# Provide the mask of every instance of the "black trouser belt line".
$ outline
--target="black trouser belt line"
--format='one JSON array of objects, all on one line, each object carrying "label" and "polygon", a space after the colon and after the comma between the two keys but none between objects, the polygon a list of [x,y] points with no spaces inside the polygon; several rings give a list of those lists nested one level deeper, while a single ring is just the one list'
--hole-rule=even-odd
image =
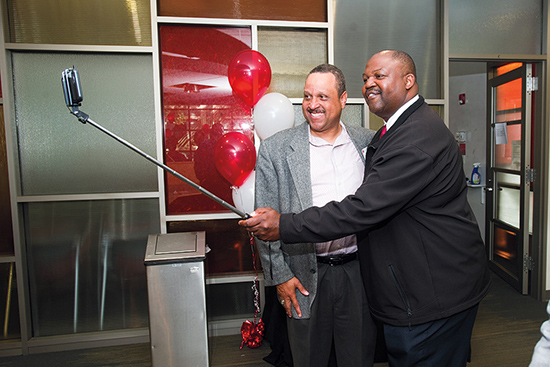
[{"label": "black trouser belt line", "polygon": [[320,263],[327,264],[331,266],[342,265],[354,260],[357,259],[357,252],[354,252],[354,253],[342,255],[330,256],[317,256],[317,261]]}]

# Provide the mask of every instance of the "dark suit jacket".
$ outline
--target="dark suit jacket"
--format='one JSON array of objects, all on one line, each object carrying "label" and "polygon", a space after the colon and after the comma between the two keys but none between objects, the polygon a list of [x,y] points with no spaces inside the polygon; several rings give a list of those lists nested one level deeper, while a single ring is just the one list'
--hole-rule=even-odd
[{"label": "dark suit jacket", "polygon": [[391,325],[402,326],[424,323],[456,314],[480,302],[489,289],[489,276],[484,246],[477,224],[466,198],[466,185],[460,152],[453,136],[439,117],[421,98],[403,113],[392,128],[380,140],[377,132],[368,149],[364,182],[354,195],[348,197],[341,202],[332,202],[321,208],[310,208],[299,214],[282,214],[280,222],[281,239],[285,242],[307,241],[320,242],[358,232],[358,244],[364,283],[373,315]]}]

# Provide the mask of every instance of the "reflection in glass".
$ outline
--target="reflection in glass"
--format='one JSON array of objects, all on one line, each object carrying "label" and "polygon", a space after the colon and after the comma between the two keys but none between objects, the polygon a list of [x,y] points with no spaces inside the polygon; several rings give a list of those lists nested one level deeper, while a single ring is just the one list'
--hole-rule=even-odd
[{"label": "reflection in glass", "polygon": [[[253,141],[251,108],[247,106],[234,95],[227,77],[229,63],[239,51],[251,48],[251,30],[247,27],[210,27],[204,26],[162,25],[160,31],[161,64],[165,143],[165,163],[172,168],[227,202],[232,203],[231,184],[219,174],[214,163],[214,147],[220,137],[229,132],[241,132]],[[178,179],[168,174],[166,181],[167,214],[221,212],[228,210]]]},{"label": "reflection in glass", "polygon": [[507,122],[516,121],[521,119],[522,95],[522,79],[519,78],[498,86],[495,89],[495,107],[496,111],[495,122]]},{"label": "reflection in glass", "polygon": [[519,68],[523,66],[523,63],[519,62],[512,62],[514,63],[509,63],[499,66],[495,68],[495,76],[506,74],[506,73]]},{"label": "reflection in glass", "polygon": [[70,53],[12,52],[14,93],[16,103],[15,116],[23,195],[34,195],[157,191],[158,180],[156,166],[92,126],[80,123],[66,108],[60,81],[61,71],[75,65],[79,71],[84,99],[82,109],[94,121],[153,156],[156,150],[152,64],[152,55]]},{"label": "reflection in glass", "polygon": [[254,295],[251,289],[252,281],[248,282],[212,284],[206,286],[206,300],[208,321],[215,321],[245,318],[253,316],[255,310],[254,301]]},{"label": "reflection in glass", "polygon": [[145,268],[143,264],[148,234],[159,233],[158,199],[127,199],[98,201],[29,203],[23,206],[26,244],[29,262],[29,282],[31,286],[30,301],[34,336],[43,336],[144,327],[148,327],[148,316]]},{"label": "reflection in glass", "polygon": [[500,265],[510,273],[517,278],[518,276],[517,272],[518,262],[522,260],[521,257],[518,258],[517,250],[518,246],[518,238],[517,233],[494,226],[494,241],[493,260]]},{"label": "reflection in glass", "polygon": [[495,167],[516,170],[520,170],[521,166],[521,132],[522,128],[520,124],[514,124],[512,125],[505,125],[505,128],[507,136],[507,140],[506,144],[495,144],[494,149],[495,149],[494,156],[495,161],[494,163]]},{"label": "reflection in glass", "polygon": [[18,302],[17,286],[15,270],[15,263],[0,263],[0,310],[3,311],[1,320],[3,320],[2,325],[2,334],[0,340],[16,339],[20,339],[19,313]]},{"label": "reflection in glass", "polygon": [[150,0],[128,0],[95,2],[91,1],[58,0],[54,2],[41,0],[8,0],[8,5],[10,42],[19,43],[54,44],[107,45],[151,46],[151,27]]},{"label": "reflection in glass", "polygon": [[495,133],[495,142],[494,163],[495,167],[517,170],[521,169],[521,140],[522,128],[521,124],[522,116],[522,78],[505,83],[499,86],[494,89],[495,114],[494,119],[495,125],[494,129]]},{"label": "reflection in glass", "polygon": [[268,59],[272,72],[272,80],[267,93],[274,92],[281,93],[289,98],[302,98],[305,81],[308,74],[314,66],[328,62],[327,39],[327,29],[304,29],[261,27],[258,30],[258,50]]}]

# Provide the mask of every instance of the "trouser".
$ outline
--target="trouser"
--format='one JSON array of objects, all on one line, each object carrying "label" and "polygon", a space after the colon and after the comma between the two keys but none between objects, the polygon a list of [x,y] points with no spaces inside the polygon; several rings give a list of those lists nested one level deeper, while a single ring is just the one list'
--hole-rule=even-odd
[{"label": "trouser", "polygon": [[323,367],[327,366],[333,342],[338,366],[351,367],[364,367],[373,365],[376,336],[376,328],[373,322],[368,306],[360,272],[358,259],[342,265],[331,266],[326,264],[318,263],[318,285],[315,299],[311,307],[311,319],[287,319],[289,338],[293,359],[294,367]]},{"label": "trouser", "polygon": [[409,366],[420,367],[465,367],[470,353],[470,341],[478,307],[477,305],[471,308],[450,317],[419,325],[399,327],[384,324],[384,334],[388,353],[389,367],[405,367]]}]

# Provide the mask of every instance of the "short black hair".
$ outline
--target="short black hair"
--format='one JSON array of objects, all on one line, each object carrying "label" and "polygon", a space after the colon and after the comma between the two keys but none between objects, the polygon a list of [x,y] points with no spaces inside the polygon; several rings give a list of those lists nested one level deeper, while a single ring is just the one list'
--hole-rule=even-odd
[{"label": "short black hair", "polygon": [[413,74],[416,79],[416,67],[414,61],[411,56],[407,53],[403,51],[395,50],[389,50],[391,53],[392,57],[394,60],[398,60],[403,66],[407,74]]},{"label": "short black hair", "polygon": [[338,92],[338,96],[341,96],[346,90],[346,83],[344,73],[337,67],[331,64],[320,64],[311,70],[308,75],[315,73],[332,73],[336,79]]}]

